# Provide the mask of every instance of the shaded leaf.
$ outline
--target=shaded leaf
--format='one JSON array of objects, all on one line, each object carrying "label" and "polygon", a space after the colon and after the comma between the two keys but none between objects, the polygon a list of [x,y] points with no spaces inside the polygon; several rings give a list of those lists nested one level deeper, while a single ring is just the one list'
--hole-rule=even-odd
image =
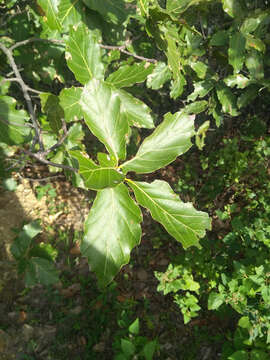
[{"label": "shaded leaf", "polygon": [[79,103],[80,99],[83,89],[79,87],[70,87],[72,88],[68,88],[62,89],[62,90],[59,96],[60,102],[61,107],[64,109],[65,117],[65,121],[68,122],[76,121],[80,120],[83,116],[83,115],[80,104]]},{"label": "shaded leaf", "polygon": [[104,66],[101,60],[101,51],[97,41],[95,33],[87,28],[84,24],[81,24],[70,27],[69,36],[66,46],[66,57],[67,63],[69,67],[73,72],[77,80],[83,84],[85,84],[93,78],[99,79],[103,79],[104,71]]},{"label": "shaded leaf", "polygon": [[230,37],[228,53],[229,59],[229,64],[233,66],[234,72],[239,73],[243,66],[245,57],[245,50],[246,40],[244,36],[243,36],[241,32],[237,32]]},{"label": "shaded leaf", "polygon": [[245,62],[251,76],[256,79],[259,80],[264,78],[264,71],[262,55],[255,50],[254,50],[249,53],[250,54],[246,57],[246,61]]},{"label": "shaded leaf", "polygon": [[113,72],[107,77],[105,82],[117,88],[128,87],[133,85],[137,83],[144,82],[149,74],[151,74],[153,70],[154,66],[154,65],[147,62],[143,62],[139,63],[135,63],[132,65],[124,65],[120,67],[117,71]]},{"label": "shaded leaf", "polygon": [[94,163],[94,161],[86,157],[78,151],[70,151],[71,156],[77,160],[79,164],[79,174],[83,177],[85,186],[90,189],[95,190],[101,190],[110,187],[115,187],[124,180],[125,176],[119,171],[118,171],[113,167],[109,167],[99,166]]},{"label": "shaded leaf", "polygon": [[200,61],[193,61],[193,60],[189,62],[190,67],[192,68],[200,79],[204,79],[206,75],[207,69],[208,71],[208,66],[202,62]]},{"label": "shaded leaf", "polygon": [[120,112],[120,99],[117,92],[116,92],[108,85],[100,81],[92,80],[84,87],[80,102],[83,111],[85,122],[91,131],[106,147],[111,156],[113,156],[117,159],[124,159],[126,155],[126,137],[128,133],[129,127],[124,115]]},{"label": "shaded leaf", "polygon": [[238,114],[237,108],[236,105],[236,98],[234,94],[232,92],[229,87],[228,87],[224,84],[220,82],[219,82],[216,87],[217,96],[222,106],[222,110],[224,113],[228,113],[232,116],[237,116]]},{"label": "shaded leaf", "polygon": [[26,286],[32,286],[38,283],[40,283],[47,286],[58,282],[59,280],[59,275],[53,263],[49,260],[37,257],[32,257],[29,261],[26,268],[25,274],[25,278]]},{"label": "shaded leaf", "polygon": [[187,151],[192,145],[190,140],[194,133],[194,122],[195,116],[188,115],[183,112],[178,112],[174,114],[167,113],[163,121],[150,136],[145,139],[141,145],[135,157],[120,166],[124,172],[133,171],[140,173],[147,173],[152,172],[167,165],[180,155]]},{"label": "shaded leaf", "polygon": [[185,110],[184,108],[185,113],[190,114],[198,114],[206,110],[208,106],[208,102],[205,100],[201,100],[203,101],[196,101],[188,105],[186,105]]},{"label": "shaded leaf", "polygon": [[104,1],[96,0],[83,0],[87,7],[98,12],[105,20],[113,23],[114,24],[121,24],[126,21],[129,15],[134,14],[135,14],[135,10],[132,6],[127,8],[126,3],[124,0],[102,0]]},{"label": "shaded leaf", "polygon": [[183,92],[184,91],[184,87],[186,84],[186,80],[184,76],[180,73],[179,73],[177,78],[175,79],[177,80],[172,81],[171,86],[170,97],[174,99],[178,98]]},{"label": "shaded leaf", "polygon": [[27,139],[30,134],[31,129],[27,125],[26,121],[29,117],[27,113],[23,110],[16,110],[16,101],[14,98],[7,96],[0,96],[0,141],[5,143],[9,145],[20,144],[24,143]]},{"label": "shaded leaf", "polygon": [[224,11],[229,15],[232,17],[241,17],[245,14],[244,10],[240,4],[240,1],[238,0],[222,0],[223,6]]},{"label": "shaded leaf", "polygon": [[247,35],[246,40],[246,47],[249,49],[254,49],[260,52],[265,53],[266,49],[266,46],[264,42],[260,39],[250,35]]},{"label": "shaded leaf", "polygon": [[248,352],[247,352],[244,350],[238,350],[228,357],[228,360],[248,360],[249,358]]},{"label": "shaded leaf", "polygon": [[114,188],[99,191],[90,212],[85,225],[85,234],[81,246],[81,251],[83,255],[87,257],[91,268],[96,273],[100,285],[107,285],[113,278],[121,268],[125,264],[129,263],[130,253],[133,247],[139,244],[141,236],[141,230],[140,223],[142,220],[141,212],[139,208],[129,195],[127,188],[124,184],[121,184]]},{"label": "shaded leaf", "polygon": [[213,34],[210,40],[210,45],[213,46],[224,46],[228,44],[229,40],[229,35],[228,31],[224,30],[220,30]]},{"label": "shaded leaf", "polygon": [[47,118],[49,122],[51,129],[56,133],[58,133],[62,126],[62,121],[64,118],[64,113],[63,109],[60,105],[59,97],[50,93],[43,93],[39,95],[41,100],[42,111],[47,114]]},{"label": "shaded leaf", "polygon": [[237,105],[239,109],[240,109],[250,104],[250,102],[256,98],[258,94],[259,88],[257,85],[250,85],[245,91],[241,93],[237,100]]},{"label": "shaded leaf", "polygon": [[156,180],[152,183],[140,182],[136,182],[129,180],[128,183],[134,192],[137,202],[144,207],[150,210],[153,219],[162,224],[169,234],[182,244],[185,249],[191,246],[195,246],[200,247],[199,243],[199,239],[205,235],[205,230],[211,228],[211,223],[207,213],[199,212],[193,207],[191,203],[182,203],[178,195],[174,193],[169,184],[164,181]]}]

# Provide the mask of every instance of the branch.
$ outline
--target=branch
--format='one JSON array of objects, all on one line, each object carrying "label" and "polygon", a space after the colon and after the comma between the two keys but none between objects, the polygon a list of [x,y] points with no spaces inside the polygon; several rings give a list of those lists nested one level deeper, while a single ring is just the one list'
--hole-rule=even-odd
[{"label": "branch", "polygon": [[126,50],[125,51],[126,46],[125,45],[121,46],[114,46],[99,44],[100,47],[104,49],[113,50],[118,50],[123,53],[138,59],[141,60],[146,61],[152,63],[156,63],[159,62],[155,59],[148,58],[141,56],[137,55]]},{"label": "branch", "polygon": [[23,151],[28,155],[36,159],[40,162],[44,164],[60,168],[65,170],[69,170],[74,172],[78,172],[78,169],[73,168],[69,166],[56,163],[49,161],[45,159],[44,158],[42,153],[33,153],[29,151],[24,149]]},{"label": "branch", "polygon": [[[6,78],[2,79],[1,83],[0,81],[0,85],[1,87],[2,83],[7,82],[18,82],[20,85],[20,78],[19,80],[16,76],[16,78]],[[30,87],[25,84],[26,87],[28,91],[39,94],[42,94],[43,92],[36,90]]]},{"label": "branch", "polygon": [[41,152],[38,153],[42,155],[42,156],[46,156],[47,155],[51,152],[55,150],[60,146],[61,146],[63,142],[64,142],[68,135],[68,134],[65,121],[62,118],[62,128],[64,132],[64,134],[62,138],[55,144],[45,151]]},{"label": "branch", "polygon": [[61,46],[65,46],[65,44],[63,40],[52,39],[34,38],[30,38],[16,43],[8,49],[11,51],[12,51],[17,48],[21,46],[26,45],[32,42],[50,42]]},{"label": "branch", "polygon": [[17,79],[22,89],[23,94],[25,99],[33,126],[35,130],[35,136],[33,144],[33,148],[37,141],[38,142],[41,150],[42,150],[43,152],[44,148],[42,141],[38,123],[36,118],[31,99],[28,92],[28,87],[24,82],[19,71],[17,66],[14,60],[14,58],[10,49],[6,48],[3,44],[0,43],[0,49],[4,52],[7,57]]}]

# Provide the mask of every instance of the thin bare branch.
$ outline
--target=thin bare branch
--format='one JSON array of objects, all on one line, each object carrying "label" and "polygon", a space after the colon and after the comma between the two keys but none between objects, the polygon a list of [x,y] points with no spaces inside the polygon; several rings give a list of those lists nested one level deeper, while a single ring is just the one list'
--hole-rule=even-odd
[{"label": "thin bare branch", "polygon": [[51,166],[60,168],[65,170],[69,170],[74,172],[78,172],[78,170],[69,166],[52,162],[47,160],[44,158],[42,153],[33,153],[29,151],[24,149],[23,152],[24,152],[28,155],[36,159],[40,162],[44,164],[49,165]]},{"label": "thin bare branch", "polygon": [[[7,82],[18,82],[20,85],[21,80],[20,82],[20,79],[16,78],[4,78],[6,79],[2,79],[1,83],[0,81],[0,85],[1,87],[2,83]],[[43,92],[36,90],[26,85],[27,90],[34,93],[40,94],[44,93]]]},{"label": "thin bare branch", "polygon": [[55,144],[51,147],[45,151],[39,153],[42,154],[44,156],[48,155],[51,152],[55,150],[62,145],[66,138],[67,138],[68,134],[65,121],[64,120],[63,118],[62,121],[62,127],[64,134],[62,138]]},{"label": "thin bare branch", "polygon": [[126,50],[125,51],[126,46],[125,45],[121,46],[115,46],[99,44],[100,47],[104,49],[111,50],[118,50],[123,53],[127,55],[131,56],[137,59],[145,61],[152,63],[157,63],[157,61],[156,59],[148,58],[138,55],[137,55]]},{"label": "thin bare branch", "polygon": [[28,87],[24,82],[16,64],[13,56],[11,50],[7,48],[2,44],[0,42],[0,48],[5,54],[6,55],[18,81],[22,89],[23,94],[27,105],[31,120],[35,130],[35,137],[32,145],[33,149],[37,141],[38,142],[41,150],[42,150],[43,152],[44,148],[42,141],[38,123],[35,114],[30,96],[28,92]]},{"label": "thin bare branch", "polygon": [[30,38],[16,43],[12,46],[9,48],[11,52],[12,51],[17,48],[21,46],[26,45],[33,42],[43,42],[52,43],[56,44],[60,46],[65,46],[63,40],[52,39],[34,38]]}]

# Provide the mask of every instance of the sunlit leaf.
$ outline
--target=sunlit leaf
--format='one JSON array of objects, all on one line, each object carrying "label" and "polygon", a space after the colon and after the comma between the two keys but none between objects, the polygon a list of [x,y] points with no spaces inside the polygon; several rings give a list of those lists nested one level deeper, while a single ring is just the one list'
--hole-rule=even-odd
[{"label": "sunlit leaf", "polygon": [[235,73],[239,73],[243,66],[245,57],[245,48],[246,40],[244,36],[243,36],[241,32],[236,32],[238,33],[233,34],[230,38],[228,53],[229,57],[229,62],[233,67]]},{"label": "sunlit leaf", "polygon": [[167,81],[171,79],[171,72],[166,64],[162,62],[159,62],[156,66],[154,70],[147,78],[147,87],[156,90],[160,89]]},{"label": "sunlit leaf", "polygon": [[141,145],[135,157],[125,163],[121,166],[124,172],[133,171],[140,173],[148,173],[163,167],[173,161],[178,156],[187,151],[192,145],[190,140],[194,133],[194,115],[188,115],[182,112],[178,112],[174,114],[167,113],[163,121],[150,136],[145,139]]},{"label": "sunlit leaf", "polygon": [[60,104],[64,111],[65,115],[65,121],[68,122],[76,121],[80,120],[83,116],[82,110],[80,104],[79,104],[82,92],[83,89],[79,87],[72,87],[70,88],[64,88],[61,92],[59,96],[60,102]]},{"label": "sunlit leaf", "polygon": [[133,189],[137,202],[144,207],[150,210],[153,219],[157,221],[163,225],[169,234],[182,244],[185,249],[191,246],[200,247],[199,242],[199,238],[204,237],[206,229],[211,229],[211,223],[207,213],[198,211],[193,207],[191,203],[183,203],[177,194],[175,194],[167,182],[159,180],[156,180],[152,183],[128,181],[129,186]]},{"label": "sunlit leaf", "polygon": [[107,285],[119,271],[121,267],[129,262],[130,254],[131,250],[140,243],[141,233],[140,223],[142,220],[141,210],[131,198],[125,185],[121,184],[114,188],[99,191],[90,212],[85,225],[85,234],[81,246],[82,255],[87,257],[89,263],[91,268],[96,274],[101,285]]}]

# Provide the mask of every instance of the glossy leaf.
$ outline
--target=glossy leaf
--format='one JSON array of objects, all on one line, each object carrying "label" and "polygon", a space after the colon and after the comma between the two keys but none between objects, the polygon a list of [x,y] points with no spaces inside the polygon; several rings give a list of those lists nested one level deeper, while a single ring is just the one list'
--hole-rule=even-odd
[{"label": "glossy leaf", "polygon": [[117,24],[121,24],[125,22],[130,14],[135,14],[135,9],[132,7],[127,8],[125,0],[102,0],[104,1],[96,0],[83,0],[84,3],[91,9],[96,11],[107,21],[117,25]]},{"label": "glossy leaf", "polygon": [[38,3],[45,13],[47,23],[51,30],[56,30],[60,31],[61,29],[61,25],[60,25],[58,17],[57,18],[58,8],[60,0],[38,0]]},{"label": "glossy leaf", "polygon": [[218,99],[220,102],[222,106],[222,111],[231,115],[232,116],[236,116],[239,114],[238,113],[236,105],[236,97],[228,87],[220,82],[220,83],[217,84],[216,89]]},{"label": "glossy leaf", "polygon": [[188,105],[186,105],[185,109],[185,113],[190,114],[198,114],[206,110],[207,106],[208,106],[208,102],[205,100],[201,100],[203,101],[196,101]]},{"label": "glossy leaf", "polygon": [[186,80],[184,76],[180,73],[179,73],[176,79],[177,80],[172,81],[171,86],[170,97],[174,99],[178,98],[183,92],[184,91],[184,87],[186,84]]},{"label": "glossy leaf", "polygon": [[85,84],[93,78],[99,79],[103,79],[104,67],[103,63],[101,61],[101,51],[97,41],[95,33],[87,28],[85,25],[81,24],[79,25],[75,25],[71,27],[69,32],[69,36],[66,47],[66,57],[67,63],[69,67],[73,72],[76,78],[80,83]]},{"label": "glossy leaf", "polygon": [[100,285],[107,285],[124,265],[129,262],[131,249],[140,243],[141,233],[140,223],[142,220],[141,212],[139,208],[131,198],[125,185],[121,184],[114,188],[99,191],[90,212],[85,225],[85,234],[81,246],[82,255],[87,257],[91,268],[97,275]]},{"label": "glossy leaf", "polygon": [[124,172],[133,171],[140,173],[147,173],[152,172],[167,165],[177,158],[176,157],[187,151],[192,145],[190,140],[194,133],[194,122],[195,116],[186,114],[181,112],[174,113],[176,114],[167,113],[163,121],[150,136],[145,139],[141,145],[135,157],[125,163],[121,166]]},{"label": "glossy leaf", "polygon": [[243,36],[241,32],[237,32],[230,37],[229,48],[228,52],[229,58],[229,63],[233,68],[235,73],[239,73],[243,66],[245,57],[245,50],[246,40],[244,36]]},{"label": "glossy leaf", "polygon": [[207,213],[197,211],[192,205],[191,203],[184,203],[180,200],[178,195],[174,193],[169,184],[164,181],[156,180],[152,183],[128,181],[128,183],[134,192],[137,202],[144,207],[150,210],[153,219],[162,224],[169,234],[182,244],[185,249],[191,246],[195,246],[200,247],[199,242],[199,238],[204,237],[206,229],[211,229],[211,223]]},{"label": "glossy leaf", "polygon": [[106,79],[106,83],[113,86],[117,88],[128,87],[133,85],[137,83],[144,82],[149,74],[151,74],[153,70],[154,66],[155,65],[148,63],[150,62],[143,62],[139,63],[136,63],[132,65],[125,65],[121,67],[116,71],[111,73]]},{"label": "glossy leaf", "polygon": [[94,190],[101,190],[110,187],[115,187],[124,180],[125,176],[119,171],[118,171],[113,167],[108,167],[100,166],[96,165],[94,161],[86,157],[78,151],[70,151],[71,156],[77,160],[79,164],[79,174],[83,177],[84,181],[85,187]]},{"label": "glossy leaf", "polygon": [[27,127],[28,114],[23,110],[16,110],[16,101],[14,98],[7,96],[0,96],[0,142],[3,142],[9,145],[20,144],[24,143],[29,135],[31,130],[30,127]]},{"label": "glossy leaf", "polygon": [[156,90],[160,89],[167,81],[171,79],[171,72],[166,64],[162,62],[159,62],[156,66],[154,70],[147,78],[147,87]]},{"label": "glossy leaf", "polygon": [[254,49],[260,52],[265,53],[266,49],[266,46],[264,42],[260,39],[250,35],[247,35],[246,40],[246,47],[249,49]]},{"label": "glossy leaf", "polygon": [[214,85],[214,83],[210,80],[204,80],[206,81],[201,81],[193,84],[194,88],[194,89],[193,93],[190,94],[187,99],[189,101],[195,101],[198,97],[201,98],[205,96],[213,89]]},{"label": "glossy leaf", "polygon": [[117,93],[121,101],[121,114],[125,115],[127,121],[129,125],[141,128],[148,128],[150,129],[154,127],[153,119],[150,113],[151,109],[144,103],[140,100],[129,93],[123,90],[118,90]]},{"label": "glossy leaf", "polygon": [[97,158],[99,162],[100,166],[105,167],[116,167],[117,165],[116,159],[115,159],[108,154],[99,152],[97,155]]},{"label": "glossy leaf", "polygon": [[100,81],[92,80],[83,90],[80,102],[83,111],[85,122],[91,131],[106,147],[109,153],[117,159],[124,159],[126,155],[126,138],[129,129],[128,124],[125,118],[121,113],[120,108],[120,99],[117,92],[114,91],[111,87]]},{"label": "glossy leaf", "polygon": [[244,14],[244,9],[242,8],[239,0],[222,0],[223,8],[224,10],[229,16],[234,17],[242,17]]},{"label": "glossy leaf", "polygon": [[230,87],[235,87],[235,85],[238,89],[242,89],[247,87],[250,83],[250,79],[241,74],[237,74],[229,76],[228,77],[224,79],[225,84]]},{"label": "glossy leaf", "polygon": [[208,71],[208,67],[207,65],[200,61],[195,61],[193,60],[189,62],[190,67],[191,67],[200,79],[204,79],[206,75],[207,69]]},{"label": "glossy leaf", "polygon": [[70,88],[66,88],[62,90],[59,96],[60,102],[61,107],[64,109],[65,119],[66,122],[78,121],[79,120],[83,117],[83,115],[81,107],[79,103],[83,89],[79,87],[72,87]]}]

